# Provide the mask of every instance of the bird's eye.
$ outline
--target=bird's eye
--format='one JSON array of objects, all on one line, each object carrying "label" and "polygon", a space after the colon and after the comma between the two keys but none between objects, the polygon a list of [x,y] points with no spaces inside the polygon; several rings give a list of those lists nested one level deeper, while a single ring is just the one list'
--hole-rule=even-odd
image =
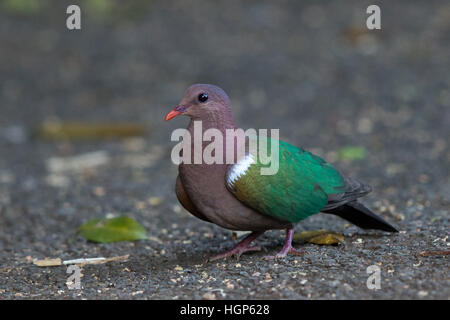
[{"label": "bird's eye", "polygon": [[201,93],[200,95],[199,93],[198,100],[203,103],[207,101],[208,99],[208,95],[205,93]]}]

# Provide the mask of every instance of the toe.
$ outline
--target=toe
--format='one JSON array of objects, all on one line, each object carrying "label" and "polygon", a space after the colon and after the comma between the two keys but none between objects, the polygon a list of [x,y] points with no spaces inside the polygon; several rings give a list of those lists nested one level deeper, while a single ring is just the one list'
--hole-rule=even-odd
[{"label": "toe", "polygon": [[260,251],[261,249],[261,247],[257,246],[250,246],[252,247],[248,247],[245,251]]}]

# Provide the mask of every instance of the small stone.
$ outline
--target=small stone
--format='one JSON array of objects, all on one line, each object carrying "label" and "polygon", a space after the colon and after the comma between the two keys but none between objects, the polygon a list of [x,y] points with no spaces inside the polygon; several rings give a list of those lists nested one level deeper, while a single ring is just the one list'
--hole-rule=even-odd
[{"label": "small stone", "polygon": [[217,300],[217,298],[215,294],[211,292],[208,292],[204,294],[202,298],[204,300]]},{"label": "small stone", "polygon": [[103,187],[99,186],[93,188],[93,194],[99,197],[101,197],[105,195],[105,191]]},{"label": "small stone", "polygon": [[420,297],[424,297],[428,295],[428,293],[429,292],[425,291],[422,290],[418,292],[418,296]]},{"label": "small stone", "polygon": [[362,118],[358,121],[357,128],[358,132],[362,133],[363,134],[367,134],[371,133],[373,128],[373,124],[371,120],[368,118]]},{"label": "small stone", "polygon": [[138,201],[135,205],[136,209],[138,210],[142,210],[146,209],[146,203],[142,201]]},{"label": "small stone", "polygon": [[425,174],[421,174],[420,176],[419,174],[419,182],[425,184],[429,182],[429,176]]},{"label": "small stone", "polygon": [[176,271],[183,271],[183,268],[181,266],[177,265],[174,269]]},{"label": "small stone", "polygon": [[163,199],[159,197],[151,197],[148,199],[148,203],[152,206],[156,206],[160,205],[163,201]]}]

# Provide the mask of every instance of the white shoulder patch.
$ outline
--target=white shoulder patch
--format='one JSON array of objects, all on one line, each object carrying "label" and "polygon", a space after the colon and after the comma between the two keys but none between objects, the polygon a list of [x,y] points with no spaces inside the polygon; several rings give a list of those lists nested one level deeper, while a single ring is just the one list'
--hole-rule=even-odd
[{"label": "white shoulder patch", "polygon": [[244,175],[252,164],[255,163],[254,157],[250,154],[246,154],[242,159],[235,164],[230,167],[227,173],[226,177],[226,181],[229,187],[230,187],[243,175]]}]

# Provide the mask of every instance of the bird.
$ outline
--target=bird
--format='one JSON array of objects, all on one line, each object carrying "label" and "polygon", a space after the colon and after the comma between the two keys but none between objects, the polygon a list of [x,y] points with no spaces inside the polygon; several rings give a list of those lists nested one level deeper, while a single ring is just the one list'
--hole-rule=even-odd
[{"label": "bird", "polygon": [[[280,252],[266,258],[273,259],[283,258],[289,255],[303,255],[304,251],[295,249],[292,245],[295,224],[314,214],[321,213],[336,215],[363,229],[374,229],[390,232],[398,232],[398,230],[361,203],[358,199],[370,193],[372,188],[356,179],[343,175],[333,166],[318,156],[303,149],[280,140],[264,137],[271,143],[278,142],[279,167],[275,174],[265,175],[261,174],[262,163],[257,156],[247,147],[252,138],[258,140],[263,139],[260,135],[245,139],[245,150],[239,158],[236,154],[231,162],[225,159],[230,150],[236,151],[238,140],[232,138],[231,144],[233,149],[223,146],[223,160],[212,163],[189,161],[179,163],[175,191],[178,200],[184,208],[194,216],[204,221],[212,223],[229,230],[250,231],[248,235],[231,249],[211,257],[210,261],[235,256],[239,258],[243,253],[262,249],[251,243],[268,230],[286,230],[286,239]],[[223,89],[211,84],[194,84],[186,90],[179,104],[165,116],[165,122],[179,115],[189,116],[190,121],[185,134],[194,135],[195,123],[201,121],[203,133],[209,129],[214,129],[225,136],[228,130],[239,130],[233,116],[230,99]],[[196,150],[192,139],[186,143],[193,159],[195,152],[203,151],[211,141],[201,141],[201,147]]]}]

